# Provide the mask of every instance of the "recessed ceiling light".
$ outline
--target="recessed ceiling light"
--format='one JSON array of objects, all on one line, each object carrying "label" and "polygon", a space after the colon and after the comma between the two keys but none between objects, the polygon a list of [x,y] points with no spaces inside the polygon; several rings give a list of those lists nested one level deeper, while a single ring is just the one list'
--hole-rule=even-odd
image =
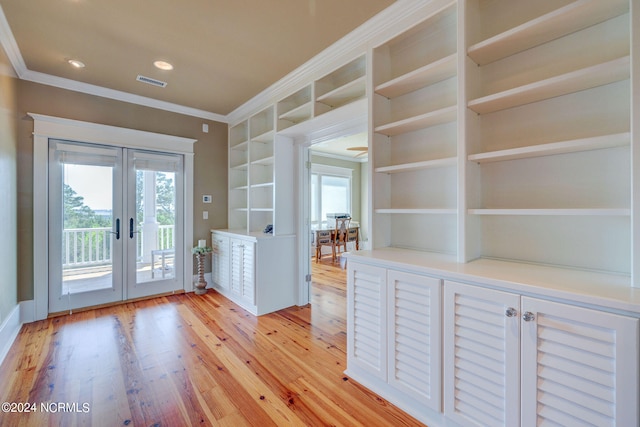
[{"label": "recessed ceiling light", "polygon": [[85,66],[86,65],[82,62],[78,60],[73,59],[69,59],[67,62],[71,65],[76,68],[84,68]]},{"label": "recessed ceiling light", "polygon": [[154,62],[154,66],[158,68],[159,69],[168,71],[169,70],[173,70],[173,65],[165,61],[164,61],[159,60]]}]

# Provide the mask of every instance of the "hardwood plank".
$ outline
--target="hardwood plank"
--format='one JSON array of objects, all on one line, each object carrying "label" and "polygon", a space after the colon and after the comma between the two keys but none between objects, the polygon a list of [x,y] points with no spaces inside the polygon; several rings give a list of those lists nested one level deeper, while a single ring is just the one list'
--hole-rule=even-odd
[{"label": "hardwood plank", "polygon": [[89,412],[79,411],[0,415],[0,426],[151,425],[173,426],[204,425],[265,427],[286,425],[411,426],[422,424],[344,375],[346,364],[346,275],[337,262],[322,261],[314,266],[310,305],[287,309],[257,318],[212,290],[202,296],[191,294],[169,295],[61,316],[25,325],[0,368],[0,395],[4,401],[42,403],[53,402],[89,404]]}]

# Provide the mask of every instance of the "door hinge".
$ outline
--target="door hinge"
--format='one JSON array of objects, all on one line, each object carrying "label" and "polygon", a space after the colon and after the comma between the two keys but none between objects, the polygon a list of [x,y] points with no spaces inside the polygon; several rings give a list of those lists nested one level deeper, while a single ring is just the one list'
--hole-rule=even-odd
[{"label": "door hinge", "polygon": [[307,274],[305,278],[306,282],[310,282],[312,281],[312,277],[311,274]]},{"label": "door hinge", "polygon": [[305,167],[308,169],[311,169],[311,163],[310,161],[306,161],[305,163]]}]

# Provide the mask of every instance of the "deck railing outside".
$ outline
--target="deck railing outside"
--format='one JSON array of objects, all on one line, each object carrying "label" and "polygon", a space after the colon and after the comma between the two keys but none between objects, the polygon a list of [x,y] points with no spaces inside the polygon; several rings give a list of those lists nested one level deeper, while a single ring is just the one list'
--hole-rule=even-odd
[{"label": "deck railing outside", "polygon": [[[76,228],[63,230],[63,249],[62,260],[64,269],[103,265],[112,263],[111,236],[111,227],[102,227],[100,228]],[[174,247],[174,225],[159,225],[157,239],[157,249],[168,249]],[[142,261],[142,243],[144,238],[144,234],[141,230],[138,235],[137,244],[137,252],[136,256],[138,261]]]}]

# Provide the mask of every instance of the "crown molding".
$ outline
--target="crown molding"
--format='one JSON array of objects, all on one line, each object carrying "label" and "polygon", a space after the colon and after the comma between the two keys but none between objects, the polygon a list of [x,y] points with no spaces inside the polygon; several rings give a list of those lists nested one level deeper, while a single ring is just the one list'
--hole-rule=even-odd
[{"label": "crown molding", "polygon": [[64,89],[88,94],[158,109],[186,115],[224,123],[228,122],[226,116],[176,104],[158,100],[125,92],[63,78],[43,73],[27,70],[20,78],[24,80]]},{"label": "crown molding", "polygon": [[326,74],[359,55],[367,53],[369,48],[378,44],[391,37],[406,27],[408,21],[418,22],[426,17],[422,12],[425,8],[442,7],[447,7],[455,2],[455,0],[399,0],[376,15],[287,75],[227,115],[227,122],[232,125],[258,112]]},{"label": "crown molding", "polygon": [[27,69],[18,47],[17,43],[12,33],[8,22],[1,6],[0,7],[0,42],[15,72],[15,75],[19,78]]}]

